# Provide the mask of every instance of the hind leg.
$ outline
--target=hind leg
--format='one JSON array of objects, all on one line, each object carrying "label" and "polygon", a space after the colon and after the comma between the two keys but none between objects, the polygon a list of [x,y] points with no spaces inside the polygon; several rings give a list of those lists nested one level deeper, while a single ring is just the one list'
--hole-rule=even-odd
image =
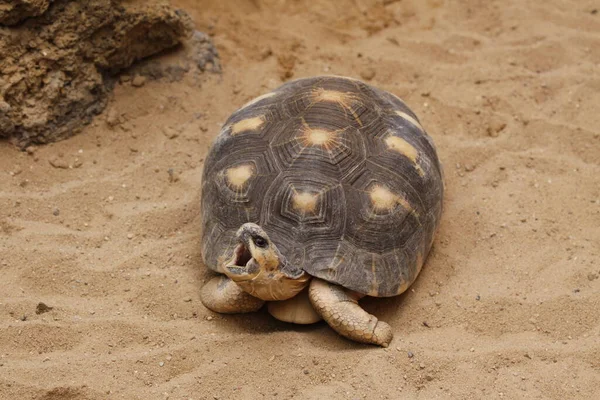
[{"label": "hind leg", "polygon": [[257,311],[264,305],[264,301],[252,296],[243,290],[229,278],[223,275],[212,278],[201,290],[200,295],[201,300],[205,307],[213,311],[220,313],[245,313]]},{"label": "hind leg", "polygon": [[357,342],[379,345],[387,348],[393,337],[393,333],[391,327],[386,322],[380,321],[374,316],[363,310],[358,303],[360,297],[351,291],[347,290],[340,286],[315,278],[313,278],[309,288],[309,297],[312,304],[319,315],[337,332],[341,335]]}]

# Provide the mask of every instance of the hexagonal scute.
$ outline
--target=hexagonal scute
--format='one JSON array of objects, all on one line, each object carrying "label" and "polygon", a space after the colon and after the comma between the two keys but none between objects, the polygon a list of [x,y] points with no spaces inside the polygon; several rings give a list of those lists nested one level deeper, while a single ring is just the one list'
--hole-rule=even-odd
[{"label": "hexagonal scute", "polygon": [[258,220],[263,202],[264,193],[270,186],[279,173],[277,166],[273,162],[273,155],[259,147],[248,149],[242,153],[235,152],[217,162],[208,174],[203,183],[203,199],[202,204],[203,212],[219,220],[225,227],[237,228],[246,222],[254,222]]},{"label": "hexagonal scute", "polygon": [[[326,176],[317,174],[309,176],[299,172],[294,173],[281,174],[273,181],[268,191],[264,195],[265,200],[260,217],[260,224],[268,231],[275,232],[272,238],[276,244],[289,248],[302,245],[309,240],[336,241],[341,236],[346,215],[343,198],[344,194],[342,187]],[[281,240],[274,239],[275,236],[280,236]]]},{"label": "hexagonal scute", "polygon": [[349,126],[342,128],[335,129],[330,125],[310,123],[302,117],[293,119],[279,134],[271,143],[271,147],[281,169],[288,171],[314,171],[337,180],[346,174],[364,159],[366,155],[364,147],[363,139],[357,129]]}]

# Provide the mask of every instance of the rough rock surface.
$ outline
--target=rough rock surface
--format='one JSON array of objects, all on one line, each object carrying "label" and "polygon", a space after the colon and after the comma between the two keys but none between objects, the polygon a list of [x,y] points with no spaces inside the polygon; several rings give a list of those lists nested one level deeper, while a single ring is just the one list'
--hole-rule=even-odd
[{"label": "rough rock surface", "polygon": [[0,6],[0,24],[7,25],[13,25],[18,23],[27,18],[41,15],[47,10],[52,0],[3,0]]},{"label": "rough rock surface", "polygon": [[[186,73],[194,70],[198,72],[212,72],[217,73],[221,72],[221,66],[218,53],[212,41],[208,35],[199,31],[195,31],[190,39],[183,42],[181,46],[171,54],[165,54],[161,53],[160,57],[150,57],[139,62],[130,67],[128,71],[129,74],[154,80],[158,79],[162,79],[172,82],[181,80]],[[135,78],[132,78],[132,85],[135,86],[134,82]]]},{"label": "rough rock surface", "polygon": [[[0,27],[0,53],[7,56],[0,58],[0,137],[11,137],[20,147],[54,141],[73,135],[96,114],[104,109],[114,81],[114,74],[139,60],[175,46],[193,34],[193,25],[188,15],[182,10],[175,10],[164,3],[109,0],[91,0],[83,2],[66,0],[54,0],[42,16],[27,19],[21,25],[10,27]],[[15,3],[32,5],[39,2],[20,2]]]}]

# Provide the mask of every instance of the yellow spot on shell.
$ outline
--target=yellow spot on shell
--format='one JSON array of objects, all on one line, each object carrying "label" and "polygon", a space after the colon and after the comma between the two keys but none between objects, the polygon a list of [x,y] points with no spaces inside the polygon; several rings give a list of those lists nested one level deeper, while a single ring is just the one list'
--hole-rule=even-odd
[{"label": "yellow spot on shell", "polygon": [[316,209],[318,198],[318,194],[314,194],[306,192],[299,192],[294,195],[292,199],[293,203],[293,206],[295,209],[304,213],[313,213]]},{"label": "yellow spot on shell", "polygon": [[364,126],[362,122],[350,104],[357,98],[355,96],[349,93],[341,92],[340,91],[328,90],[320,88],[314,91],[313,96],[314,101],[318,102],[320,101],[329,102],[333,102],[338,104],[351,113],[353,117],[360,126]]},{"label": "yellow spot on shell", "polygon": [[418,128],[422,131],[424,131],[423,127],[421,125],[415,118],[404,112],[400,111],[396,111],[396,114],[402,118],[406,120]]},{"label": "yellow spot on shell", "polygon": [[248,165],[240,165],[240,166],[227,169],[226,174],[227,180],[229,184],[236,188],[242,188],[245,184],[252,176],[254,173],[252,166]]},{"label": "yellow spot on shell", "polygon": [[421,271],[424,262],[424,258],[422,253],[420,252],[418,252],[417,256],[416,265],[416,269],[417,273]]},{"label": "yellow spot on shell", "polygon": [[405,156],[411,160],[411,161],[416,162],[418,153],[414,146],[413,146],[405,140],[399,137],[395,136],[388,136],[385,141],[387,146],[391,149]]},{"label": "yellow spot on shell", "polygon": [[339,132],[342,130],[335,131],[331,131],[323,129],[316,128],[316,129],[309,127],[307,123],[303,119],[302,121],[304,127],[302,133],[299,137],[303,142],[305,146],[318,146],[322,147],[328,151],[331,149],[340,145],[339,136]]},{"label": "yellow spot on shell", "polygon": [[412,212],[414,211],[406,199],[392,192],[384,186],[380,185],[376,185],[370,192],[370,198],[373,205],[376,210],[392,210],[395,206],[399,204],[408,211]]},{"label": "yellow spot on shell", "polygon": [[403,293],[407,290],[409,286],[408,283],[404,282],[402,282],[399,286],[397,293],[398,295]]},{"label": "yellow spot on shell", "polygon": [[231,128],[231,134],[234,135],[247,131],[253,131],[258,129],[264,124],[265,120],[263,116],[258,116],[239,121],[233,124]]},{"label": "yellow spot on shell", "polygon": [[313,145],[317,145],[322,146],[328,143],[331,139],[332,133],[326,130],[320,129],[310,129],[305,132],[306,137],[309,143]]},{"label": "yellow spot on shell", "polygon": [[372,279],[371,286],[369,291],[369,295],[374,297],[378,297],[379,291],[379,284],[377,281],[377,267],[375,257],[372,257],[371,265]]},{"label": "yellow spot on shell", "polygon": [[384,140],[389,149],[399,153],[410,159],[413,163],[419,174],[422,176],[424,175],[422,168],[418,165],[417,160],[418,156],[418,152],[415,147],[402,138],[400,137],[390,135]]},{"label": "yellow spot on shell", "polygon": [[351,96],[347,95],[346,93],[338,91],[319,89],[314,92],[314,100],[319,101],[335,102],[340,103],[344,103],[349,100],[351,100]]}]

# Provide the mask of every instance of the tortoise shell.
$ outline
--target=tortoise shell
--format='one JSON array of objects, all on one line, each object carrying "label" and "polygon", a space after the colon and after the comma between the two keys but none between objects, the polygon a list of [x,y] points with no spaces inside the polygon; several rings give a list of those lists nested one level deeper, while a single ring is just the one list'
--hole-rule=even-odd
[{"label": "tortoise shell", "polygon": [[204,166],[201,201],[202,223],[202,252],[204,263],[213,270],[222,272],[222,264],[231,259],[236,243],[236,232],[246,221],[259,224],[286,258],[309,274],[370,296],[385,297],[401,294],[415,280],[431,247],[441,217],[444,185],[442,169],[433,142],[424,130],[415,114],[396,96],[354,79],[328,76],[294,80],[249,102],[230,116],[210,149]]}]

